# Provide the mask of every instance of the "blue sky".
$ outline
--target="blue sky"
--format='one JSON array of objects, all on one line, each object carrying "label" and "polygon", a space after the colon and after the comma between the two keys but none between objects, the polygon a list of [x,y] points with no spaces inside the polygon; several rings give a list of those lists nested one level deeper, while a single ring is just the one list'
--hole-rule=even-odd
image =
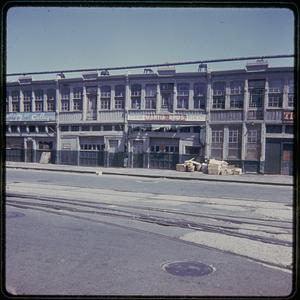
[{"label": "blue sky", "polygon": [[[9,9],[7,13],[7,73],[68,69],[107,67],[147,64],[245,56],[287,54],[292,54],[294,50],[294,17],[293,12],[287,9],[271,8],[166,8],[79,8],[45,7],[36,8],[30,7],[15,7]],[[243,68],[247,62],[243,62],[210,64],[209,67],[215,70],[230,68]],[[271,66],[292,66],[292,59],[278,59],[269,61]],[[197,71],[197,65],[177,67],[179,71]]]}]

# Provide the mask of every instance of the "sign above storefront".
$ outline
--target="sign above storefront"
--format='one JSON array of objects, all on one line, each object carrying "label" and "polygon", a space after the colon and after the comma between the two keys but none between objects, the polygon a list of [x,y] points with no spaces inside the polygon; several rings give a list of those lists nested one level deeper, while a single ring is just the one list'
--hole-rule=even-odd
[{"label": "sign above storefront", "polygon": [[6,121],[11,121],[26,122],[44,122],[55,121],[55,112],[25,112],[23,113],[10,113],[6,114]]},{"label": "sign above storefront", "polygon": [[157,122],[155,121],[162,122],[190,122],[197,121],[197,122],[201,121],[205,121],[205,114],[201,114],[197,113],[198,114],[192,114],[188,112],[186,113],[166,114],[145,114],[141,113],[139,114],[135,113],[131,113],[129,112],[128,116],[128,120],[131,121],[146,121]]},{"label": "sign above storefront", "polygon": [[283,123],[290,123],[294,122],[294,111],[283,111],[282,119]]}]

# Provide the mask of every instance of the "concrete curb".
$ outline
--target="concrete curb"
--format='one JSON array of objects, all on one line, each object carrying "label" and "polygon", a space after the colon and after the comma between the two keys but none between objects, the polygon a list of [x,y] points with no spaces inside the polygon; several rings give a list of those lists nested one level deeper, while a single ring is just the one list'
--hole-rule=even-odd
[{"label": "concrete curb", "polygon": [[[195,180],[199,181],[218,182],[234,183],[249,184],[276,186],[293,186],[293,183],[276,182],[251,180],[247,180],[234,178],[230,179],[224,178],[220,178],[196,177],[174,176],[170,175],[142,174],[134,174],[109,171],[101,170],[84,170],[66,169],[54,168],[56,169],[50,168],[43,168],[34,166],[22,166],[6,165],[6,168],[19,169],[25,169],[45,171],[63,172],[68,173],[81,173],[85,174],[104,175],[130,176],[133,177],[156,178],[163,178],[177,180]],[[236,175],[231,175],[234,176]]]}]

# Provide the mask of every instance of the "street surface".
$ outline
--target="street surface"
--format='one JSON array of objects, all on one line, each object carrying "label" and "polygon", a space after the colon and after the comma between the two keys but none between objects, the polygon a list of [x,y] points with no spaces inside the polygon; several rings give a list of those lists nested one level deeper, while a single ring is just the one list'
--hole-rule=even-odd
[{"label": "street surface", "polygon": [[[293,195],[291,187],[191,181],[160,179],[131,178],[126,176],[102,176],[40,171],[6,169],[6,285],[11,294],[24,295],[188,295],[211,296],[287,296],[292,292],[293,248]],[[188,262],[200,262],[212,272],[201,276],[185,275],[182,268],[176,275],[167,272],[166,263],[182,261],[186,267]]]}]

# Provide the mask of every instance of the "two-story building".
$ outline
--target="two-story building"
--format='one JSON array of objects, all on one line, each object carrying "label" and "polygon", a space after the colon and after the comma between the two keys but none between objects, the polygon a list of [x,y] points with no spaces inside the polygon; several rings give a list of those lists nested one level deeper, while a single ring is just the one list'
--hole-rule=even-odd
[{"label": "two-story building", "polygon": [[7,158],[12,160],[39,161],[41,153],[47,151],[51,152],[51,163],[110,166],[123,166],[123,158],[128,157],[130,167],[161,168],[175,168],[175,164],[189,157],[225,159],[243,167],[244,171],[280,174],[292,174],[293,118],[294,95],[293,84],[293,68],[270,68],[266,62],[256,62],[241,70],[211,71],[202,66],[197,72],[178,73],[174,68],[161,68],[155,73],[150,69],[145,69],[143,74],[110,75],[106,72],[95,72],[83,73],[80,78],[66,78],[62,73],[53,80],[34,80],[27,76],[20,77],[17,82],[7,82],[6,105],[6,119],[7,127],[6,136]]}]

